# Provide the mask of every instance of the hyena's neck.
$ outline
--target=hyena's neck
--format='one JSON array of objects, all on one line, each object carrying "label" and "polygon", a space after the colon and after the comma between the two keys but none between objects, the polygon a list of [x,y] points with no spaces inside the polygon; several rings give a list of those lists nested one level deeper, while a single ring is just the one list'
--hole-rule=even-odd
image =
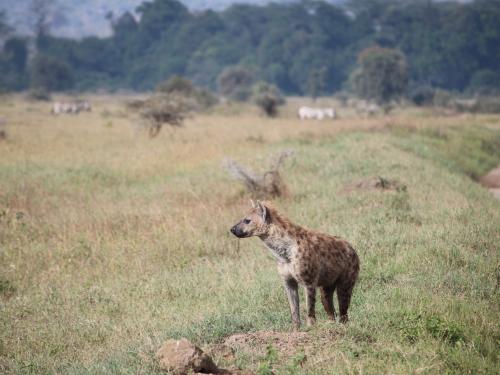
[{"label": "hyena's neck", "polygon": [[278,225],[269,224],[266,234],[259,236],[266,246],[271,252],[274,257],[280,262],[288,263],[294,255],[296,250],[297,244],[295,238],[284,228]]}]

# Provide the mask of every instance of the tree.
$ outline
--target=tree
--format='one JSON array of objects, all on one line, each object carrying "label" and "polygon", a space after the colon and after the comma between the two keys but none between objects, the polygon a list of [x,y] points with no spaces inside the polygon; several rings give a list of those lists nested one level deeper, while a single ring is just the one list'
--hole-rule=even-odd
[{"label": "tree", "polygon": [[26,89],[27,81],[26,69],[28,54],[27,41],[21,38],[13,37],[6,41],[0,54],[0,70],[3,74],[0,74],[0,91],[11,91]]},{"label": "tree", "polygon": [[265,114],[270,117],[275,117],[278,112],[278,107],[284,104],[285,100],[276,86],[266,82],[260,81],[253,86],[253,100],[262,111]]},{"label": "tree", "polygon": [[400,51],[376,46],[363,50],[358,57],[358,67],[353,73],[351,77],[351,81],[353,88],[357,95],[363,98],[375,101],[380,104],[386,104],[393,100],[401,97],[406,92],[408,81],[408,76],[406,58]]},{"label": "tree", "polygon": [[181,2],[174,0],[155,0],[151,2],[144,2],[137,8],[137,12],[141,15],[140,20],[139,28],[144,37],[144,41],[150,41],[158,38],[168,29],[174,24],[186,19],[189,17],[189,11]]},{"label": "tree", "polygon": [[307,83],[307,91],[315,103],[317,97],[324,92],[326,85],[327,75],[328,73],[326,67],[315,69],[310,72]]},{"label": "tree", "polygon": [[147,99],[138,106],[140,110],[140,116],[143,121],[143,125],[147,128],[150,137],[154,137],[158,135],[162,128],[166,124],[174,127],[178,127],[182,126],[184,120],[189,113],[195,108],[195,104],[193,100],[185,97],[176,93],[171,94],[157,94]]},{"label": "tree", "polygon": [[72,87],[74,82],[70,66],[66,63],[49,56],[42,55],[38,54],[33,60],[31,66],[31,85],[35,88],[42,88],[51,91],[59,91],[68,89]]},{"label": "tree", "polygon": [[0,13],[0,41],[2,41],[5,37],[9,36],[8,35],[12,30],[12,28],[8,25],[5,11],[1,10]]},{"label": "tree", "polygon": [[242,66],[234,66],[225,69],[218,77],[217,81],[219,92],[223,95],[235,100],[244,101],[250,97],[251,93],[251,86],[254,81],[254,75],[250,69]]},{"label": "tree", "polygon": [[30,9],[33,19],[33,23],[32,27],[35,35],[38,39],[48,35],[50,31],[50,29],[52,22],[52,18],[54,14],[54,8],[55,4],[54,0],[32,0],[31,3]]},{"label": "tree", "polygon": [[168,80],[159,84],[156,89],[156,91],[168,94],[174,93],[178,93],[185,96],[191,96],[195,93],[196,89],[191,81],[183,77],[175,75]]}]

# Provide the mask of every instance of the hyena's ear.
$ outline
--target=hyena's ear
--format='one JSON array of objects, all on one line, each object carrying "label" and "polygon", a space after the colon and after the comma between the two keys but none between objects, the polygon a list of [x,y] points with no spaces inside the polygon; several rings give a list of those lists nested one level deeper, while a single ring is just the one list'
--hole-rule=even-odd
[{"label": "hyena's ear", "polygon": [[256,206],[253,200],[251,198],[250,200],[252,207],[252,208],[256,208]]},{"label": "hyena's ear", "polygon": [[257,206],[259,210],[263,221],[265,222],[267,217],[267,209],[263,203],[259,201],[257,201]]}]

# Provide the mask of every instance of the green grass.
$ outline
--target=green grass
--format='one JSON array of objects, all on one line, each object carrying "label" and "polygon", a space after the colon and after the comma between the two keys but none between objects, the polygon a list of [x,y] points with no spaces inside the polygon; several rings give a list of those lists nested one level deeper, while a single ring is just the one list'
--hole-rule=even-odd
[{"label": "green grass", "polygon": [[[56,163],[33,160],[22,165],[0,162],[0,370],[5,374],[158,374],[153,355],[163,339],[185,336],[202,346],[220,342],[229,334],[264,330],[287,331],[290,327],[288,307],[273,260],[257,239],[240,240],[240,247],[227,231],[249,205],[241,187],[227,176],[218,157],[182,168],[177,165],[154,174],[127,168],[125,164],[100,166],[83,158]],[[251,140],[242,143],[234,156],[257,166],[256,154],[264,156],[288,147],[296,150],[296,158],[283,171],[294,197],[275,202],[294,222],[344,237],[356,247],[361,259],[361,275],[353,297],[349,325],[329,324],[318,302],[319,324],[308,331],[308,345],[283,353],[271,345],[237,352],[234,362],[219,359],[222,366],[241,366],[262,374],[399,373],[495,374],[499,367],[500,203],[471,179],[500,161],[497,144],[500,131],[476,127],[432,131],[349,132],[335,137],[291,136],[281,141],[256,144]],[[397,180],[407,186],[406,190],[341,192],[346,184],[374,174]],[[138,149],[128,148],[131,159],[140,157]]]},{"label": "green grass", "polygon": [[[402,127],[393,127],[394,133],[406,139],[403,147],[410,150],[414,150],[419,155],[425,157],[430,157],[453,170],[464,173],[476,181],[482,176],[492,169],[498,166],[500,158],[500,133],[497,129],[484,126],[456,126],[454,127],[445,127],[441,128],[429,127],[418,129],[414,129]],[[431,152],[428,152],[427,147],[431,148]]]}]

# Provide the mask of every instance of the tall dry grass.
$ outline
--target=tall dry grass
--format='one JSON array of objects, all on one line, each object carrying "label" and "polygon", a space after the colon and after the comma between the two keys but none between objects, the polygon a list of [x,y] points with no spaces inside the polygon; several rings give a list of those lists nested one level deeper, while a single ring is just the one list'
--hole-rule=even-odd
[{"label": "tall dry grass", "polygon": [[[310,344],[289,354],[283,353],[269,365],[278,373],[382,373],[494,373],[498,363],[498,345],[499,203],[460,171],[450,168],[445,155],[418,133],[419,129],[486,128],[498,133],[500,117],[475,115],[440,116],[427,110],[406,109],[375,118],[357,118],[352,109],[340,109],[340,120],[325,122],[300,122],[294,114],[302,99],[292,98],[278,119],[261,118],[256,109],[243,105],[227,105],[187,120],[185,128],[165,130],[154,140],[136,130],[135,119],[122,105],[126,97],[92,97],[93,113],[76,116],[50,116],[48,104],[30,103],[13,96],[0,103],[0,116],[7,119],[9,139],[0,143],[0,369],[5,373],[153,373],[157,371],[151,354],[165,337],[187,336],[201,345],[213,343],[234,332],[289,329],[288,307],[272,260],[256,240],[236,241],[227,230],[248,207],[248,197],[241,186],[230,178],[220,164],[225,156],[233,157],[256,169],[278,150],[294,149],[297,157],[283,171],[293,197],[275,204],[301,224],[346,237],[357,247],[362,259],[361,279],[354,296],[351,322],[347,327],[322,323],[310,332]],[[408,186],[407,192],[367,192],[341,193],[343,185],[372,174],[397,179]],[[236,359],[230,364],[257,370],[270,361],[263,348],[236,353]],[[293,358],[303,352],[307,357],[302,369],[294,365]],[[332,337],[329,345],[324,344],[325,331]],[[412,130],[406,133],[397,131],[401,127]]]}]

